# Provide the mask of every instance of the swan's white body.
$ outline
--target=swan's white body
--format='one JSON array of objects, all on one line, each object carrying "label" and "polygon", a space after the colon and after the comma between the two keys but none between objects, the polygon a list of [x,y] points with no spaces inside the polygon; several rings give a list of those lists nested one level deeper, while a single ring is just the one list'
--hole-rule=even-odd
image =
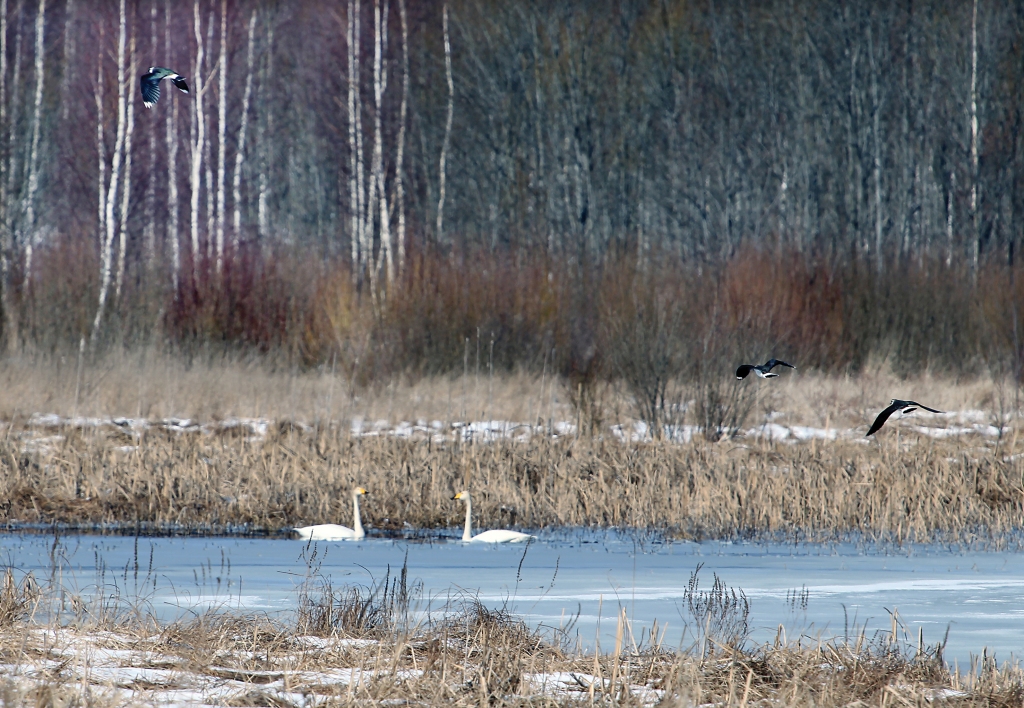
[{"label": "swan's white body", "polygon": [[472,509],[470,493],[465,490],[453,496],[453,499],[465,501],[466,507],[466,518],[462,542],[485,543],[515,543],[524,542],[534,539],[533,535],[506,529],[499,529],[484,531],[473,537],[471,523]]},{"label": "swan's white body", "polygon": [[358,487],[352,490],[354,522],[354,529],[342,525],[332,524],[322,524],[298,528],[294,530],[301,540],[324,541],[338,541],[361,540],[366,536],[361,521],[359,502],[359,496],[367,494],[365,489]]}]

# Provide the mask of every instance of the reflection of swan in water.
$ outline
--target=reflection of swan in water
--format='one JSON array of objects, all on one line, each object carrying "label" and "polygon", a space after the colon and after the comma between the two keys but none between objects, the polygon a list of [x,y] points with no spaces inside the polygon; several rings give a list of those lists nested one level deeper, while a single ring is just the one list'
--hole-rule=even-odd
[{"label": "reflection of swan in water", "polygon": [[326,541],[362,540],[365,536],[360,516],[359,496],[369,494],[363,487],[357,487],[352,490],[354,521],[354,529],[342,525],[330,524],[322,524],[298,528],[293,531],[303,540]]},{"label": "reflection of swan in water", "polygon": [[505,529],[487,530],[475,536],[472,535],[471,524],[472,507],[470,494],[467,489],[455,495],[452,499],[465,501],[466,507],[466,519],[462,541],[467,542],[499,543],[524,542],[536,538],[529,534]]}]

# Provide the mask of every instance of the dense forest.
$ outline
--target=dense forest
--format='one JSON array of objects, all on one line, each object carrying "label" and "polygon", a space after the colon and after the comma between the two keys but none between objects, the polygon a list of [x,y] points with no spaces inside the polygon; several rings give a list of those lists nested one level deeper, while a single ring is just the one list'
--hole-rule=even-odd
[{"label": "dense forest", "polygon": [[[1024,4],[982,2],[755,2],[420,0],[339,0],[327,2],[0,0],[0,304],[5,351],[47,354],[146,345],[183,352],[230,351],[270,354],[301,366],[338,365],[355,379],[463,370],[482,350],[490,366],[561,371],[571,377],[628,376],[639,359],[673,376],[688,374],[700,356],[727,370],[734,357],[788,356],[821,370],[854,371],[874,358],[901,370],[1020,373],[1016,252],[1024,206]],[[163,82],[160,102],[144,109],[138,77],[155,64],[186,76],[188,95]]]}]

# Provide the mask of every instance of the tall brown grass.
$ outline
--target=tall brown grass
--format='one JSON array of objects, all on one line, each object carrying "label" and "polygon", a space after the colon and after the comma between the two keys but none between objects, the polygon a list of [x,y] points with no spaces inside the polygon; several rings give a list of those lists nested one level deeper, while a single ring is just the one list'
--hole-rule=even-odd
[{"label": "tall brown grass", "polygon": [[357,483],[371,490],[363,514],[372,534],[400,530],[405,522],[423,530],[457,527],[460,510],[449,500],[455,490],[472,487],[478,525],[516,524],[531,528],[554,526],[613,526],[660,529],[670,535],[690,537],[774,536],[813,539],[853,536],[896,540],[979,539],[1002,543],[1013,539],[1024,521],[1024,496],[1019,458],[1013,455],[1015,441],[1009,439],[999,448],[964,448],[961,443],[920,438],[906,431],[867,445],[841,441],[819,445],[785,445],[756,440],[686,444],[659,442],[625,444],[606,438],[536,438],[528,442],[461,443],[450,433],[445,442],[397,439],[387,436],[357,438],[329,426],[305,431],[291,424],[278,424],[261,440],[245,426],[226,427],[214,434],[170,432],[154,427],[136,436],[114,425],[97,428],[64,427],[42,447],[27,448],[15,428],[0,444],[0,522],[144,525],[219,530],[232,526],[273,531],[314,523],[345,522],[349,519],[348,490]]}]

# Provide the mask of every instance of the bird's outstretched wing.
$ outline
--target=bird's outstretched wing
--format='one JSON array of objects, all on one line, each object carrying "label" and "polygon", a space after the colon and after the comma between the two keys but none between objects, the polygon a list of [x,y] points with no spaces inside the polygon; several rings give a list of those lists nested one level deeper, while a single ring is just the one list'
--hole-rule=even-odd
[{"label": "bird's outstretched wing", "polygon": [[904,406],[904,402],[894,402],[878,414],[866,435],[870,436],[879,430],[890,416],[895,412]]},{"label": "bird's outstretched wing", "polygon": [[770,371],[776,366],[784,366],[790,368],[796,368],[796,367],[783,361],[772,358],[764,365],[766,370],[766,371]]},{"label": "bird's outstretched wing", "polygon": [[160,96],[160,83],[161,79],[160,75],[155,72],[143,75],[140,79],[140,84],[144,105],[147,109],[156,104]]},{"label": "bird's outstretched wing", "polygon": [[736,371],[736,378],[741,379],[745,378],[755,367],[753,365],[745,364],[738,367]]},{"label": "bird's outstretched wing", "polygon": [[149,72],[140,77],[140,85],[145,107],[150,108],[157,103],[160,97],[160,83],[162,79],[169,78],[177,88],[183,92],[189,93],[189,88],[185,78],[173,71],[164,67],[152,67]]},{"label": "bird's outstretched wing", "polygon": [[907,403],[913,406],[915,406],[927,411],[934,413],[942,413],[944,412],[934,409],[930,408],[919,403],[912,401],[908,401]]}]

